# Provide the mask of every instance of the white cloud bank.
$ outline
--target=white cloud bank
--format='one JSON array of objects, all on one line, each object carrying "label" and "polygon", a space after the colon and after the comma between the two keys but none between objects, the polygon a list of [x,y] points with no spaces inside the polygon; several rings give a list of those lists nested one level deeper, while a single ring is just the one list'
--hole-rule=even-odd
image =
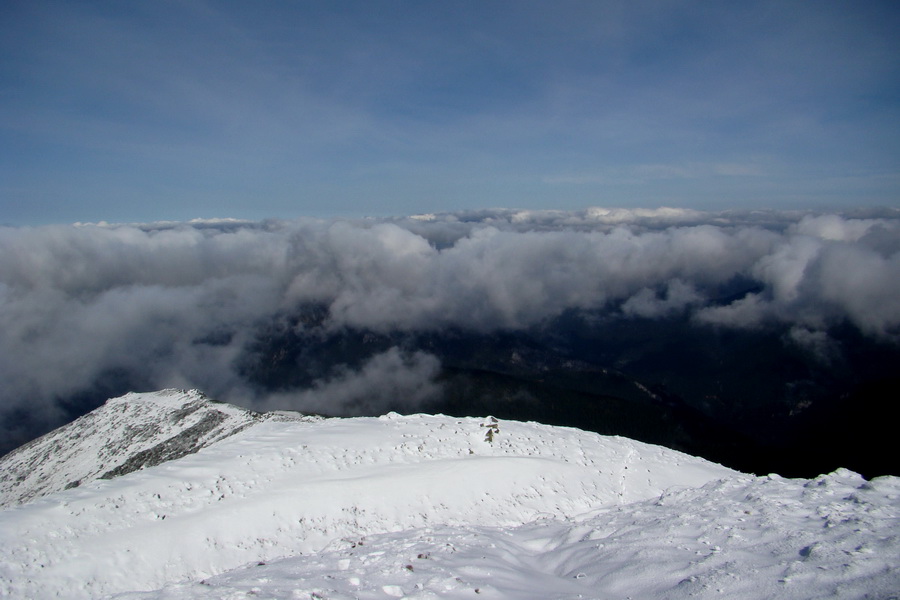
[{"label": "white cloud bank", "polygon": [[[500,210],[363,221],[217,222],[0,228],[0,409],[52,409],[56,399],[90,387],[99,376],[139,372],[149,388],[198,387],[229,401],[249,393],[234,364],[264,321],[313,303],[327,308],[326,327],[335,330],[348,326],[376,331],[436,331],[451,327],[482,331],[526,328],[574,309],[599,311],[624,318],[688,314],[696,323],[733,327],[784,326],[789,339],[823,353],[829,346],[825,332],[831,324],[850,322],[866,335],[895,342],[900,329],[900,211],[884,210],[861,216],[775,212],[709,213],[672,209],[646,210],[592,209],[578,212]],[[374,399],[407,394],[419,400],[430,393],[438,366],[434,356],[395,349],[370,359],[360,373],[337,372],[300,396],[311,408],[322,409],[323,393],[350,407]],[[751,283],[752,292],[727,299],[722,291],[736,279]]]}]

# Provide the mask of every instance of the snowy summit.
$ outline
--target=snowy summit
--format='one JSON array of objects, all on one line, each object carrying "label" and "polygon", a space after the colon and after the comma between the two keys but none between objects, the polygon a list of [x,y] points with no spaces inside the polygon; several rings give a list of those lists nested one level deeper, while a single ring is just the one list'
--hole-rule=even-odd
[{"label": "snowy summit", "polygon": [[422,415],[329,419],[254,413],[212,402],[197,392],[167,391],[114,398],[100,409],[0,459],[0,596],[14,598],[117,598],[121,599],[232,598],[689,598],[896,598],[900,585],[900,478],[883,477],[867,481],[846,469],[808,481],[749,476],[682,453],[621,438],[532,423]]}]

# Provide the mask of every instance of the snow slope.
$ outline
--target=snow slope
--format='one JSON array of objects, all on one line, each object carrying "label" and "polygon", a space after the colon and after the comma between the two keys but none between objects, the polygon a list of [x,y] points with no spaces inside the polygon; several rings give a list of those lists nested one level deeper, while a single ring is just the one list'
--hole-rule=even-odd
[{"label": "snow slope", "polygon": [[378,418],[284,420],[262,419],[195,453],[109,480],[97,480],[0,512],[0,596],[15,598],[331,598],[635,598],[728,597],[733,598],[896,597],[900,562],[900,479],[882,478],[868,482],[845,470],[811,481],[753,477],[661,447],[559,427],[501,421],[492,441],[485,439],[491,420],[391,414]]},{"label": "snow slope", "polygon": [[512,528],[486,527],[435,527],[368,537],[362,544],[336,543],[326,552],[260,564],[254,563],[201,582],[170,584],[159,591],[118,595],[121,600],[174,600],[234,598],[313,598],[339,600],[360,598],[461,599],[652,599],[713,598],[746,599],[897,598],[900,588],[897,500],[900,489],[897,478],[881,478],[868,483],[847,470],[808,481],[746,477],[715,481],[702,487],[664,494],[655,499],[603,509],[577,519],[543,519]]},{"label": "snow slope", "polygon": [[150,393],[133,393],[109,400],[101,407],[27,444],[0,458],[0,508],[16,505],[52,493],[84,484],[99,478],[109,478],[184,456],[231,435],[252,424],[272,417],[213,401],[197,390],[170,390]]}]

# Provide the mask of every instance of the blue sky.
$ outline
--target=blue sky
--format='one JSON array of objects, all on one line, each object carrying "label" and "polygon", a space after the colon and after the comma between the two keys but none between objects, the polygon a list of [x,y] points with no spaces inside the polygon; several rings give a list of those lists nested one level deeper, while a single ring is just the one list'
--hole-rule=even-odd
[{"label": "blue sky", "polygon": [[235,1],[65,2],[7,0],[0,5],[0,223],[19,225],[107,220],[124,222],[222,217],[247,219],[407,214],[489,207],[575,209],[587,206],[723,208],[841,208],[900,204],[900,7],[896,2],[559,2],[499,1],[239,2]]}]

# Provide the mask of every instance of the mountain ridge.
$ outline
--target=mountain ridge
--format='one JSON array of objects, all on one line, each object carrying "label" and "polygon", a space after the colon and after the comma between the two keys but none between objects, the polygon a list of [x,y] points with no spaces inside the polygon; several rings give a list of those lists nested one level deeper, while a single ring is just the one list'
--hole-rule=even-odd
[{"label": "mountain ridge", "polygon": [[141,600],[263,597],[268,598],[461,600],[465,598],[646,598],[650,600],[708,597],[812,599],[821,597],[890,599],[899,588],[900,477],[879,477],[868,481],[845,468],[810,480],[748,475],[668,448],[567,427],[501,419],[389,413],[376,417],[320,418],[281,413],[259,414],[217,403],[196,391],[168,390],[113,398],[93,414],[93,427],[69,428],[16,454],[46,456],[43,446],[80,448],[56,461],[32,463],[46,471],[60,469],[64,483],[78,465],[103,456],[87,448],[125,449],[117,461],[98,460],[80,486],[48,493],[0,511],[0,597]]},{"label": "mountain ridge", "polygon": [[[652,497],[673,486],[695,486],[737,472],[689,455],[623,438],[602,436],[572,428],[510,421],[389,413],[380,417],[308,418],[274,415],[247,425],[244,411],[238,432],[175,459],[105,480],[99,477],[110,471],[108,463],[92,469],[95,479],[0,512],[0,592],[16,597],[39,597],[65,590],[69,597],[92,597],[134,589],[135,577],[121,561],[137,555],[148,569],[140,584],[150,590],[175,580],[207,577],[249,562],[317,552],[342,539],[361,539],[368,535],[433,526],[515,526],[541,518],[568,518],[594,509]],[[213,405],[199,393],[171,391],[113,399],[94,413],[94,437],[130,430],[102,425],[106,419],[120,423],[122,414],[182,415],[198,400],[207,408],[230,410],[226,405]],[[96,447],[85,430],[69,428],[63,434],[83,433],[75,445]],[[180,431],[189,430],[192,424],[182,417]],[[139,454],[138,446],[128,446],[127,456]],[[189,411],[199,420],[201,409]]]},{"label": "mountain ridge", "polygon": [[285,413],[261,413],[214,401],[199,390],[167,389],[150,393],[131,393],[107,400],[101,407],[14,450],[0,459],[0,508],[14,506],[55,492],[73,488],[97,479],[109,479],[185,456],[237,433],[249,426],[273,418],[288,418]]}]

